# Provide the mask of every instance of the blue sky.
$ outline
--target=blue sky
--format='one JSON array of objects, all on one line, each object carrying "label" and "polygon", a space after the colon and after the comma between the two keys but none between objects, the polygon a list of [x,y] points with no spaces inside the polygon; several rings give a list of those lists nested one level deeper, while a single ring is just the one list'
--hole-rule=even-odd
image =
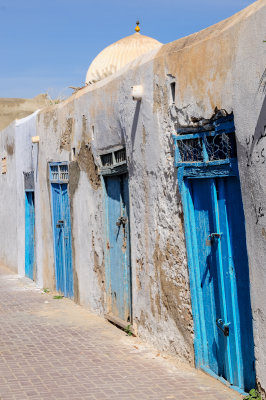
[{"label": "blue sky", "polygon": [[0,97],[33,97],[41,93],[48,92],[52,97],[67,96],[72,92],[67,86],[83,86],[87,69],[94,57],[106,46],[134,32],[136,19],[140,20],[141,33],[155,38],[164,43],[172,41],[200,30],[230,16],[251,4],[253,0],[0,0]]}]

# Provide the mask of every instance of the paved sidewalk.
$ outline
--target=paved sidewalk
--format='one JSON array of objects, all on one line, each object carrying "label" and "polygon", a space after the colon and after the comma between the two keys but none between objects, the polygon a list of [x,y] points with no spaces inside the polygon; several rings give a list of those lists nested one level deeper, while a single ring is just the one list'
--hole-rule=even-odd
[{"label": "paved sidewalk", "polygon": [[130,337],[103,319],[98,317],[67,299],[55,300],[51,294],[47,294],[37,289],[31,281],[17,277],[4,268],[0,267],[0,400],[15,399],[47,399],[52,400],[69,399],[73,400],[98,399],[119,400],[140,399],[217,400],[236,400],[243,398],[215,380],[202,373],[159,354],[144,344],[139,339]]}]

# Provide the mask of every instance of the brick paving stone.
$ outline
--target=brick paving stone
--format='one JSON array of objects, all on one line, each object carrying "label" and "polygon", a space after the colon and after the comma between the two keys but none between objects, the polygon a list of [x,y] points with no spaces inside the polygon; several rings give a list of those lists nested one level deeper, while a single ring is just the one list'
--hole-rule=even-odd
[{"label": "brick paving stone", "polygon": [[54,300],[52,294],[42,293],[29,279],[21,278],[0,266],[0,400],[115,400],[168,400],[172,399],[183,400],[238,400],[243,397],[212,378],[186,365],[180,364],[169,357],[163,358],[137,338],[130,337],[103,319],[96,316],[68,299]]}]

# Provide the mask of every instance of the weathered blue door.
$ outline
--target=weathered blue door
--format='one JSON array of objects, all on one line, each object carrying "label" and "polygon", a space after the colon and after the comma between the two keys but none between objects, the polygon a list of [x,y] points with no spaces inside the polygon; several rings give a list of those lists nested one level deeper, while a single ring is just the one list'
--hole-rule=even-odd
[{"label": "weathered blue door", "polygon": [[250,299],[248,262],[245,237],[245,226],[242,202],[239,181],[237,177],[218,177],[220,178],[196,179],[187,178],[183,181],[186,187],[187,215],[187,227],[190,231],[187,236],[191,242],[190,251],[193,258],[194,271],[190,271],[194,276],[195,291],[197,299],[194,308],[198,314],[198,320],[195,344],[197,352],[197,362],[199,366],[207,371],[223,378],[238,389],[247,390],[255,386],[254,353],[252,322]]},{"label": "weathered blue door", "polygon": [[116,317],[122,321],[131,322],[131,278],[130,255],[129,202],[128,177],[126,173],[122,175],[105,177],[106,199],[106,264],[106,280],[107,302],[107,314]]},{"label": "weathered blue door", "polygon": [[[66,174],[69,174],[66,170],[66,165],[61,166],[59,163],[59,171],[58,176],[52,176],[51,188],[52,196],[53,231],[54,239],[55,272],[56,284],[56,290],[68,297],[73,297],[73,282],[72,259],[71,232],[70,209],[68,190],[68,184],[62,182],[64,180],[66,180]],[[64,167],[64,176],[60,183],[55,183],[56,180],[60,182],[60,179],[63,172],[60,172],[60,168]],[[57,165],[53,165],[50,169],[57,167]]]},{"label": "weathered blue door", "polygon": [[35,248],[35,221],[34,198],[34,191],[25,191],[25,275],[33,280],[34,278],[35,251],[34,246]]}]

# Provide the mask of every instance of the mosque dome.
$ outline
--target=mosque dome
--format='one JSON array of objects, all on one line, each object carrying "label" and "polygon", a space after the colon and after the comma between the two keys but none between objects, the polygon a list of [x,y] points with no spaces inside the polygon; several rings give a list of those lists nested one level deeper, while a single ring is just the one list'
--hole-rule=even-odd
[{"label": "mosque dome", "polygon": [[133,60],[149,51],[159,47],[161,43],[154,39],[143,35],[139,33],[140,27],[139,29],[137,21],[136,33],[126,37],[110,45],[100,52],[92,62],[87,72],[86,79],[86,84],[90,84],[98,81],[114,73]]}]

